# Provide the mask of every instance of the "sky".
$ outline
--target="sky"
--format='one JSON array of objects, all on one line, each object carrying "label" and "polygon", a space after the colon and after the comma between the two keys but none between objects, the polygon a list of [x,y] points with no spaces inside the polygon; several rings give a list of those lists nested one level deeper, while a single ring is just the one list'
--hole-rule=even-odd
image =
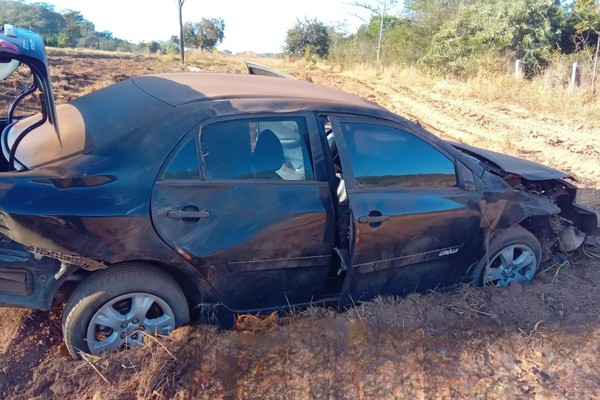
[{"label": "sky", "polygon": [[[370,15],[369,11],[349,4],[351,0],[186,0],[183,7],[183,21],[199,22],[202,18],[222,18],[225,23],[225,40],[217,48],[235,53],[250,51],[261,53],[277,53],[282,51],[287,31],[299,20],[315,18],[327,25],[335,25],[345,22],[347,31],[354,32]],[[135,42],[158,40],[166,41],[173,35],[178,35],[178,11],[176,0],[42,0],[46,3],[54,5],[57,12],[67,9],[80,11],[86,20],[93,22],[97,31],[111,31],[115,37]]]}]

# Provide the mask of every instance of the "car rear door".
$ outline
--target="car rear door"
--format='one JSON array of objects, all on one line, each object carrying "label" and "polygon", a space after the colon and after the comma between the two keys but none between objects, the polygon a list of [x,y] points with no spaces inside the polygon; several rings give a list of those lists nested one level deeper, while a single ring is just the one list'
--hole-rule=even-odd
[{"label": "car rear door", "polygon": [[[464,176],[457,174],[457,161],[448,153],[406,126],[369,118],[330,117],[340,157],[351,211],[351,261],[342,292],[340,301],[347,302],[369,298],[377,294],[401,294],[416,290],[421,291],[452,286],[462,282],[469,269],[481,256],[483,247],[480,223],[479,201],[481,194],[471,185],[464,185]],[[468,174],[464,167],[458,169]]]},{"label": "car rear door", "polygon": [[155,186],[152,197],[152,215],[157,232],[175,251],[195,265],[213,286],[228,307],[235,310],[250,310],[310,302],[322,289],[328,274],[333,245],[334,227],[333,205],[328,182],[315,178],[312,155],[318,143],[318,131],[314,115],[295,115],[281,116],[256,116],[217,120],[204,124],[197,133],[182,143],[166,166]]}]

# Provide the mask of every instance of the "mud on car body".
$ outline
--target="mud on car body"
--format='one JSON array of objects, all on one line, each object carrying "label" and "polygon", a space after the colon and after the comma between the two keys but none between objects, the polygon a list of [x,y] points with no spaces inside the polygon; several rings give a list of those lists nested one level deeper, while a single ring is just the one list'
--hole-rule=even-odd
[{"label": "mud on car body", "polygon": [[[23,67],[33,78],[15,97],[0,123],[3,158],[0,187],[0,303],[47,310],[53,301],[65,301],[63,332],[68,349],[76,358],[80,352],[99,354],[138,345],[147,333],[165,333],[193,319],[208,321],[238,312],[257,312],[319,302],[351,304],[382,294],[402,295],[411,291],[450,289],[464,283],[502,285],[531,282],[543,257],[540,240],[554,241],[562,234],[563,251],[574,250],[585,235],[597,232],[597,214],[574,204],[576,190],[566,174],[535,163],[439,139],[419,126],[373,103],[344,92],[294,80],[252,64],[253,75],[182,73],[135,77],[55,107],[43,45],[38,35],[6,25],[0,33],[0,74],[5,81],[22,78],[11,71]],[[37,112],[29,112],[27,105],[33,93],[41,97]]]}]

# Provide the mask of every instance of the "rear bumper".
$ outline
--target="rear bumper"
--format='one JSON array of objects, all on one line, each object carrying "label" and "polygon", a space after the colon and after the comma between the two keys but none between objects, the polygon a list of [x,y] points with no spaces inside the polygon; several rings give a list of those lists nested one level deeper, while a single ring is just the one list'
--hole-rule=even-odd
[{"label": "rear bumper", "polygon": [[24,246],[5,239],[0,242],[0,306],[13,307],[22,307],[38,309],[48,309],[52,303],[54,296],[64,277],[57,281],[54,276],[60,268],[60,262],[47,258],[37,259],[25,250]]},{"label": "rear bumper", "polygon": [[12,269],[0,268],[0,294],[5,294],[19,296],[30,296],[32,293],[32,274],[30,271],[19,269]]}]

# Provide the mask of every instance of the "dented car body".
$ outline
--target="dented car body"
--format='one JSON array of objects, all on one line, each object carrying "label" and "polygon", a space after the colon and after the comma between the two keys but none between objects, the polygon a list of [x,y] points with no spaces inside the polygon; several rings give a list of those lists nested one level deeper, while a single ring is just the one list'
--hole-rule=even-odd
[{"label": "dented car body", "polygon": [[0,34],[0,65],[16,60],[32,70],[36,92],[43,97],[40,114],[15,115],[22,98],[18,97],[0,123],[5,166],[0,175],[0,232],[6,237],[0,245],[0,303],[46,309],[57,299],[67,301],[63,326],[68,348],[75,357],[78,351],[100,354],[139,343],[138,331],[150,329],[161,334],[196,317],[209,321],[220,312],[256,312],[319,302],[351,304],[382,294],[400,295],[413,291],[450,289],[464,283],[507,285],[513,281],[525,283],[532,279],[542,259],[541,239],[557,245],[556,221],[579,237],[598,232],[597,213],[574,204],[576,189],[564,173],[525,160],[441,140],[417,125],[371,102],[340,91],[290,79],[249,75],[188,73],[152,75],[128,79],[55,108],[44,53],[29,54],[21,44],[37,37],[34,33],[6,26]]}]

